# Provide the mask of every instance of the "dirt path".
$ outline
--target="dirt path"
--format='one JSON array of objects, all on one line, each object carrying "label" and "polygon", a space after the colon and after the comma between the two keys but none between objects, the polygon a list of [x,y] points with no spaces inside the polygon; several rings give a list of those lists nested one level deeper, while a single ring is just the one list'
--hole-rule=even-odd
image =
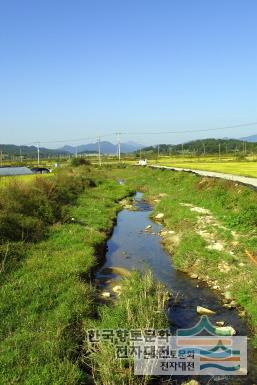
[{"label": "dirt path", "polygon": [[225,179],[225,180],[229,180],[247,185],[254,186],[252,187],[257,188],[257,178],[248,177],[237,175],[228,174],[224,173],[214,172],[199,170],[183,168],[172,167],[157,165],[151,165],[148,167],[158,168],[176,171],[180,171],[191,172],[201,176],[211,177]]}]

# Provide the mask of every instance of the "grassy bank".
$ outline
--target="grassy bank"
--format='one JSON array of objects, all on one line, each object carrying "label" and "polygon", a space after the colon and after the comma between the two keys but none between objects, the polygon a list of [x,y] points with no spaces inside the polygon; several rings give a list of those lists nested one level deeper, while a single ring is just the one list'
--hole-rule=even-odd
[{"label": "grassy bank", "polygon": [[[52,218],[52,221],[46,221],[44,235],[32,238],[21,239],[18,231],[16,240],[10,240],[11,230],[2,241],[2,247],[8,247],[8,256],[2,265],[0,293],[0,309],[1,313],[0,326],[1,333],[0,352],[0,383],[4,385],[10,384],[43,385],[70,385],[95,384],[100,385],[147,384],[150,378],[134,377],[132,360],[115,360],[115,346],[101,342],[95,350],[85,342],[86,331],[90,328],[111,329],[166,328],[166,320],[163,311],[168,294],[164,288],[153,280],[151,273],[141,276],[135,273],[122,282],[122,294],[116,302],[110,305],[99,303],[99,294],[93,284],[92,273],[103,257],[105,250],[105,243],[113,226],[117,212],[121,207],[118,201],[132,193],[133,187],[118,184],[114,174],[86,168],[65,171],[72,174],[70,183],[76,181],[76,193],[58,207],[58,216],[49,215],[56,205],[51,206],[50,198],[46,219]],[[10,192],[6,217],[10,216],[15,208],[19,207],[25,218],[28,214],[26,210],[27,204],[31,207],[34,199],[41,204],[35,207],[34,220],[41,220],[36,211],[44,206],[38,187],[50,183],[41,180],[34,185],[13,185],[4,192]],[[18,247],[24,254],[18,263],[10,252],[10,245]],[[58,189],[62,185],[60,179],[54,187]],[[28,229],[28,235],[33,234],[33,229]],[[68,192],[75,191],[66,185]],[[66,196],[62,188],[62,196]]]},{"label": "grassy bank", "polygon": [[163,225],[171,232],[163,235],[163,242],[172,255],[173,262],[177,268],[191,274],[196,274],[200,279],[204,280],[221,295],[227,295],[226,307],[237,305],[244,309],[249,317],[255,336],[253,343],[257,346],[257,266],[249,255],[257,256],[257,194],[254,190],[232,182],[200,177],[186,173],[180,173],[142,168],[129,168],[122,171],[122,175],[133,188],[144,191],[146,196],[154,203],[154,214],[160,212],[164,213]]},{"label": "grassy bank", "polygon": [[90,318],[95,311],[94,299],[95,293],[90,282],[90,272],[98,261],[97,251],[102,247],[113,224],[119,206],[118,201],[129,193],[128,188],[121,186],[114,180],[104,180],[96,175],[90,175],[97,186],[86,186],[73,206],[66,206],[64,216],[56,223],[48,227],[48,233],[43,239],[36,243],[27,243],[27,250],[20,264],[6,274],[2,270],[1,277],[5,276],[0,287],[1,307],[0,384],[70,384],[80,383],[84,376],[77,363],[83,338],[83,332],[82,323],[84,318]]}]

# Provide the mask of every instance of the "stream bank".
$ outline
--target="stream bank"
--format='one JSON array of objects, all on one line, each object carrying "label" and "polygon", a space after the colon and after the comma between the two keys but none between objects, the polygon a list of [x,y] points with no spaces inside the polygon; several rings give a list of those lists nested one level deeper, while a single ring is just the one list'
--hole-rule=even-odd
[{"label": "stream bank", "polygon": [[[173,267],[170,255],[162,248],[160,233],[162,229],[161,224],[152,222],[149,218],[153,208],[143,199],[141,193],[137,193],[134,200],[134,210],[123,209],[118,215],[117,222],[112,235],[107,244],[108,248],[104,265],[100,268],[96,275],[96,279],[101,289],[113,296],[116,294],[112,292],[113,285],[119,286],[122,275],[118,268],[124,271],[138,270],[143,272],[148,268],[150,268],[155,278],[163,283],[168,289],[174,293],[178,293],[179,300],[175,305],[170,307],[168,313],[170,327],[173,332],[181,328],[189,328],[195,325],[199,320],[199,316],[196,311],[197,306],[201,306],[210,308],[216,312],[209,318],[213,323],[220,321],[224,321],[226,325],[232,325],[236,330],[238,335],[249,335],[249,330],[245,321],[239,317],[235,309],[225,309],[219,297],[204,284],[199,282],[178,271]],[[252,385],[256,381],[257,375],[255,365],[255,351],[249,350],[250,354],[249,365],[249,374],[245,377],[232,377],[221,384],[246,385]],[[199,378],[201,384],[210,384],[210,378],[207,379]],[[178,384],[186,380],[178,377],[176,380]]]}]

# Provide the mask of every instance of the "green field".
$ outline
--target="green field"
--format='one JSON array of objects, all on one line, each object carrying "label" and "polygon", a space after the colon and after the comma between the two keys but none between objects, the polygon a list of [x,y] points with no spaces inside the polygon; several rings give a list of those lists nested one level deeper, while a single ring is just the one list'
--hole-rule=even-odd
[{"label": "green field", "polygon": [[3,187],[7,187],[9,184],[14,183],[22,183],[29,184],[34,180],[37,178],[48,178],[53,176],[54,175],[50,173],[48,174],[33,174],[29,175],[11,176],[1,176],[0,179],[0,188]]},{"label": "green field", "polygon": [[150,161],[149,164],[158,164],[173,167],[177,167],[209,171],[225,173],[236,175],[240,175],[250,177],[257,177],[257,162],[251,161],[235,161],[228,159],[219,161],[218,157],[214,157],[203,160],[196,159],[180,158],[175,158],[161,157],[156,161]]}]

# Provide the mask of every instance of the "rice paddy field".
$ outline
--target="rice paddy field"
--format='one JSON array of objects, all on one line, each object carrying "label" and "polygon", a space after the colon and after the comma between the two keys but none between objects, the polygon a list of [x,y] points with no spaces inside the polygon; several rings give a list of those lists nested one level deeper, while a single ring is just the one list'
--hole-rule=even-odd
[{"label": "rice paddy field", "polygon": [[52,176],[54,174],[30,174],[32,175],[28,175],[10,176],[1,176],[0,179],[0,188],[6,187],[11,183],[15,182],[20,183],[26,183],[24,184],[30,183],[36,178],[48,178]]},{"label": "rice paddy field", "polygon": [[228,158],[220,159],[217,157],[213,157],[205,159],[201,158],[190,158],[174,157],[161,157],[156,161],[150,161],[149,164],[158,164],[173,167],[177,167],[217,172],[225,173],[250,177],[257,177],[257,162],[249,160],[239,161],[233,160],[233,158]]}]

